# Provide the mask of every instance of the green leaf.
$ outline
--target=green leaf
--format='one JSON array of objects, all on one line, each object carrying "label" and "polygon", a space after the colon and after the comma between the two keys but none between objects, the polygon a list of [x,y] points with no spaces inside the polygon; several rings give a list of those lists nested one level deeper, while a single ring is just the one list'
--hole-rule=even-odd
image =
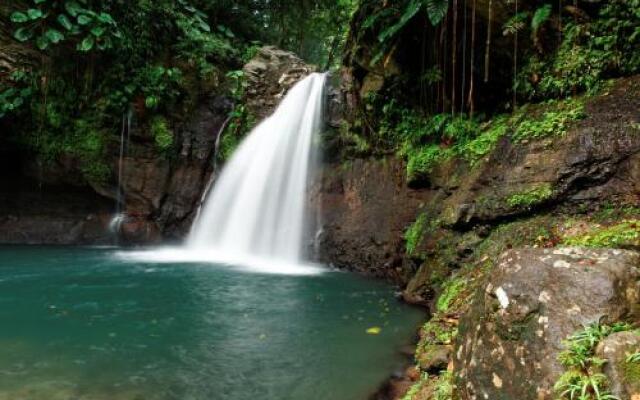
[{"label": "green leaf", "polygon": [[77,2],[73,1],[69,1],[65,2],[65,8],[70,15],[74,17],[76,17],[82,10],[82,8]]},{"label": "green leaf", "polygon": [[449,4],[448,0],[426,0],[425,3],[426,8],[429,19],[434,27],[441,22],[448,12]]},{"label": "green leaf", "polygon": [[407,24],[417,13],[421,9],[422,5],[421,0],[411,0],[400,19],[394,24],[388,28],[383,31],[378,37],[380,42],[384,42],[393,36]]},{"label": "green leaf", "polygon": [[88,25],[90,22],[91,24],[92,19],[90,16],[83,14],[82,14],[78,16],[77,19],[78,24],[83,25]]},{"label": "green leaf", "polygon": [[48,40],[52,43],[56,44],[63,40],[64,40],[64,36],[62,33],[55,29],[48,29],[45,34]]},{"label": "green leaf", "polygon": [[45,2],[48,0],[34,0],[34,3],[37,5]]},{"label": "green leaf", "polygon": [[70,31],[73,27],[73,25],[69,19],[65,14],[61,14],[59,15],[58,15],[57,19],[60,25],[64,27],[66,30]]},{"label": "green leaf", "polygon": [[102,22],[108,24],[114,25],[116,24],[115,21],[110,14],[102,12],[98,15],[98,19]]},{"label": "green leaf", "polygon": [[94,36],[99,37],[100,37],[104,34],[105,30],[104,28],[100,26],[96,26],[91,29],[91,32]]},{"label": "green leaf", "polygon": [[42,12],[40,9],[30,9],[26,11],[30,20],[36,20],[42,18],[44,14]]},{"label": "green leaf", "polygon": [[24,42],[32,38],[33,33],[29,29],[25,27],[22,27],[17,29],[14,33],[14,38],[22,42]]},{"label": "green leaf", "polygon": [[77,49],[80,51],[90,51],[93,47],[95,42],[93,36],[86,36],[78,46]]},{"label": "green leaf", "polygon": [[41,50],[44,50],[48,48],[49,42],[48,38],[44,35],[42,35],[37,38],[36,43],[37,47]]},{"label": "green leaf", "polygon": [[210,32],[211,30],[210,26],[204,20],[200,19],[198,19],[198,25],[200,28],[202,30],[206,32]]},{"label": "green leaf", "polygon": [[22,23],[26,22],[29,19],[27,15],[21,12],[16,12],[12,13],[10,18],[12,22],[17,23]]},{"label": "green leaf", "polygon": [[151,109],[156,107],[158,103],[158,101],[157,97],[153,96],[149,96],[145,98],[145,105],[146,107]]}]

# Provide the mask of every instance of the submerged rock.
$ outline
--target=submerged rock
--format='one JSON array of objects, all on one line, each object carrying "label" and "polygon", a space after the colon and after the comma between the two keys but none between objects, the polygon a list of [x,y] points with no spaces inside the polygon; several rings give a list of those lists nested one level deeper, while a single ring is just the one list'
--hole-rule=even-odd
[{"label": "submerged rock", "polygon": [[637,320],[639,313],[640,287],[638,283],[640,276],[640,254],[630,251],[606,249],[592,250],[577,248],[557,248],[553,249],[531,249],[509,250],[500,257],[494,270],[489,276],[483,289],[478,292],[469,310],[461,319],[460,332],[454,353],[455,372],[459,382],[458,389],[461,399],[498,399],[541,400],[554,398],[553,385],[564,370],[556,358],[563,349],[562,341],[585,325],[596,323],[611,323],[623,320]]}]

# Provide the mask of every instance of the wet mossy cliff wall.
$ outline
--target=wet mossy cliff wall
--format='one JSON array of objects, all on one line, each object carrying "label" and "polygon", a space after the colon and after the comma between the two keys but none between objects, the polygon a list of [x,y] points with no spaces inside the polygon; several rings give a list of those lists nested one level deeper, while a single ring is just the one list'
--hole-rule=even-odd
[{"label": "wet mossy cliff wall", "polygon": [[[246,90],[240,99],[233,97],[234,84],[221,77],[222,73],[214,71],[210,85],[198,85],[182,109],[150,120],[134,111],[129,122],[123,116],[122,127],[104,133],[105,144],[101,159],[109,171],[105,179],[98,181],[90,180],[82,173],[86,165],[71,152],[44,159],[22,143],[20,121],[8,117],[0,121],[0,167],[0,244],[111,244],[117,240],[121,244],[144,244],[181,240],[188,232],[207,185],[215,176],[214,166],[222,164],[225,150],[224,138],[230,139],[228,143],[237,144],[243,131],[230,129],[239,117],[229,118],[235,105],[247,104],[242,118],[256,120],[270,114],[288,88],[313,69],[292,53],[265,45],[243,69]],[[39,61],[38,52],[28,46],[19,44],[3,31],[1,35],[0,68],[3,78],[26,63]],[[171,137],[171,146],[159,149],[156,135],[159,127]],[[110,222],[117,210],[127,215],[117,232],[113,232]],[[189,82],[194,77],[186,76],[185,81]]]},{"label": "wet mossy cliff wall", "polygon": [[[315,253],[321,261],[393,281],[401,287],[404,300],[427,307],[432,315],[422,328],[413,366],[381,391],[380,398],[400,398],[405,400],[458,399],[557,399],[571,385],[578,385],[588,374],[572,365],[566,340],[576,333],[598,336],[589,349],[585,369],[599,380],[596,389],[625,399],[640,398],[639,381],[628,373],[636,367],[625,357],[638,352],[638,252],[640,248],[640,76],[636,70],[603,70],[595,85],[560,74],[548,76],[524,73],[533,91],[513,94],[514,39],[501,31],[512,15],[513,2],[494,2],[490,80],[484,82],[484,36],[475,47],[475,121],[468,124],[471,103],[458,101],[469,93],[469,76],[452,81],[451,47],[446,52],[448,60],[442,61],[442,52],[428,50],[426,63],[421,57],[425,37],[429,47],[434,37],[451,43],[453,32],[443,33],[430,26],[426,16],[417,15],[380,54],[379,31],[365,28],[368,17],[382,6],[376,2],[366,2],[355,14],[342,71],[342,84],[345,125],[327,137],[326,162],[311,195],[312,205],[322,217],[315,235]],[[535,54],[564,59],[556,51],[564,39],[558,36],[557,12],[555,8],[537,40],[521,33],[519,71]],[[562,7],[572,21],[585,21],[597,14],[597,2],[579,2],[580,8]],[[571,82],[565,95],[545,97],[541,82]],[[446,75],[433,85],[423,85],[424,66],[437,64]],[[489,21],[482,13],[488,2],[478,1],[477,30],[486,33]],[[468,69],[471,50],[456,49],[457,69],[466,55]],[[542,3],[522,1],[518,4],[531,15]],[[584,77],[596,63],[589,61],[578,78]],[[430,132],[413,140],[414,132]],[[637,49],[623,56],[632,60]],[[607,361],[602,366],[593,357]]]}]

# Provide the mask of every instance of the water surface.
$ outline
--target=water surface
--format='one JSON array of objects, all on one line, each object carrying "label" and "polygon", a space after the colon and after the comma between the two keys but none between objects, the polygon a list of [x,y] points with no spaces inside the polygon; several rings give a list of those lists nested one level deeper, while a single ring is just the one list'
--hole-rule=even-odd
[{"label": "water surface", "polygon": [[[398,347],[411,342],[423,313],[393,300],[393,289],[384,284],[344,273],[330,272],[317,275],[297,276],[250,273],[233,267],[200,263],[155,263],[139,261],[124,262],[116,255],[117,249],[0,247],[0,400],[209,400],[288,399],[321,400],[364,399],[393,371],[403,364]],[[374,325],[382,328],[380,335],[369,335],[364,331]]]}]

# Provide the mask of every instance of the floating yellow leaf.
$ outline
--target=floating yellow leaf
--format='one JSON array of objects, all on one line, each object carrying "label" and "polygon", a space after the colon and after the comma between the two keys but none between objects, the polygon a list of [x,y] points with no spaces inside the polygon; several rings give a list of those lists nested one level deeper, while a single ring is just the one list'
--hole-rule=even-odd
[{"label": "floating yellow leaf", "polygon": [[366,332],[367,334],[376,335],[380,333],[381,332],[381,328],[376,326],[377,327],[372,327],[367,329]]}]

